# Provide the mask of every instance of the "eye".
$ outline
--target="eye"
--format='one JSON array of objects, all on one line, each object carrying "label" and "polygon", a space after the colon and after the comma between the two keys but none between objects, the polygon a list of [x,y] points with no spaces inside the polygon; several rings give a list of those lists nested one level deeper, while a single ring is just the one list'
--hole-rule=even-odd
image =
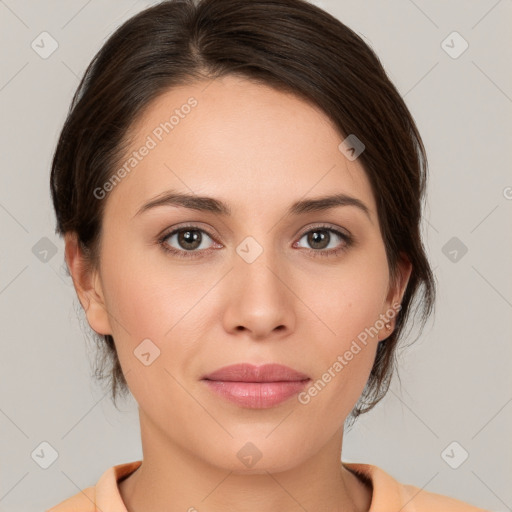
[{"label": "eye", "polygon": [[[351,236],[329,226],[319,226],[311,229],[302,236],[300,240],[305,239],[312,249],[308,249],[314,257],[319,256],[335,256],[345,251],[351,246],[352,242]],[[297,243],[293,245],[297,248]]]},{"label": "eye", "polygon": [[213,237],[204,230],[196,226],[183,226],[162,236],[158,241],[164,250],[177,256],[187,258],[199,256],[199,253],[209,252],[212,250],[208,243],[209,240],[214,242]]},{"label": "eye", "polygon": [[[191,224],[190,226],[182,226],[164,234],[158,241],[163,250],[175,256],[185,258],[193,258],[201,256],[223,246],[215,241],[213,236],[203,229]],[[299,243],[303,238],[310,245],[311,249],[305,248],[313,257],[322,256],[336,256],[347,250],[352,245],[353,241],[351,236],[336,229],[330,226],[318,226],[304,233],[298,241],[293,244],[293,247],[300,247]],[[213,242],[211,246],[208,241]]]}]

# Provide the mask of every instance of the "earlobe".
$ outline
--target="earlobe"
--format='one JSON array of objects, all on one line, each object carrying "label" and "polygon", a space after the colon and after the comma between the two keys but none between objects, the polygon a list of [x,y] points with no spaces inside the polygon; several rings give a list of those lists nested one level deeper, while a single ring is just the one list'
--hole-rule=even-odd
[{"label": "earlobe", "polygon": [[102,290],[101,283],[98,272],[91,268],[78,243],[76,233],[65,233],[65,259],[79,300],[86,314],[88,322],[92,329],[98,333],[104,335],[112,333]]}]

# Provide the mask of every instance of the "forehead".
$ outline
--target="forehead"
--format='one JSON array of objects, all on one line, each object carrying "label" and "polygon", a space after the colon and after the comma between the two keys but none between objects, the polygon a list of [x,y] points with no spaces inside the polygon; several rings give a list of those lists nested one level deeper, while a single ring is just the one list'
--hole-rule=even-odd
[{"label": "forehead", "polygon": [[[346,193],[363,199],[373,213],[375,206],[367,176],[358,160],[349,161],[338,147],[344,138],[321,109],[295,95],[237,77],[229,76],[173,88],[152,101],[130,130],[131,138],[130,150],[122,163],[129,172],[111,192],[110,203],[130,210],[134,214],[142,202],[169,189],[217,197],[232,205],[234,210],[252,205],[256,207],[287,206],[301,197],[340,193]],[[132,164],[126,165],[129,158]]]}]

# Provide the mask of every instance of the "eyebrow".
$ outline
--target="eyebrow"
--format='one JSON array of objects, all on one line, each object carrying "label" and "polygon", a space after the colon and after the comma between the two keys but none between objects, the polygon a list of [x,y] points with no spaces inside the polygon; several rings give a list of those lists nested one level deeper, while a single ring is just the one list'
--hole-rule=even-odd
[{"label": "eyebrow", "polygon": [[[209,197],[185,193],[169,190],[157,196],[142,206],[135,215],[135,217],[151,209],[162,206],[176,206],[204,212],[209,212],[226,217],[232,215],[232,210],[228,205],[217,199]],[[299,200],[293,204],[288,210],[287,215],[298,215],[313,212],[322,211],[337,207],[346,206],[352,206],[357,208],[364,212],[371,220],[369,208],[359,199],[342,193],[332,195],[327,195],[312,199]]]}]

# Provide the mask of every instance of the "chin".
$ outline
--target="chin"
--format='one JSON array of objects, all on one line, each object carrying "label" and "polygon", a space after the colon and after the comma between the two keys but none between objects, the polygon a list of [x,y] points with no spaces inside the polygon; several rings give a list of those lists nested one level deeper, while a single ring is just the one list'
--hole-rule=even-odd
[{"label": "chin", "polygon": [[199,451],[210,464],[239,475],[249,475],[273,473],[290,470],[300,464],[307,455],[304,450],[304,444],[300,442],[294,443],[288,438],[286,444],[276,433],[272,434],[276,436],[274,440],[265,439],[268,435],[269,429],[259,438],[255,436],[245,436],[244,440],[232,439],[225,443],[217,443],[209,445],[205,451]]}]

